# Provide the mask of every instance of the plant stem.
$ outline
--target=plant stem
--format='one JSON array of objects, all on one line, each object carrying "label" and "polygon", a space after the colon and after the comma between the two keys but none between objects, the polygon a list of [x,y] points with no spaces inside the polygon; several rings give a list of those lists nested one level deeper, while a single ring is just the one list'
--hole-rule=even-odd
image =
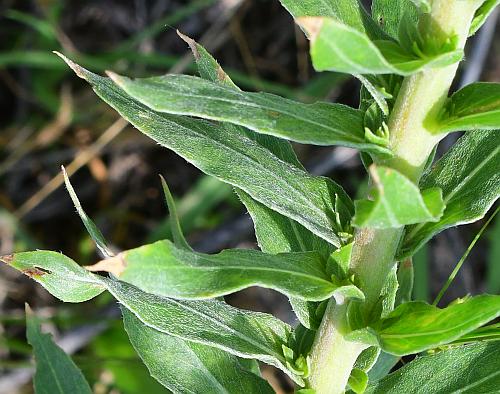
[{"label": "plant stem", "polygon": [[[424,166],[433,148],[443,136],[431,133],[429,126],[436,117],[441,109],[458,68],[458,63],[442,68],[430,69],[408,77],[404,79],[389,119],[390,145],[394,155],[391,159],[376,163],[394,168],[418,184]],[[357,358],[367,346],[360,344],[346,341],[344,337],[349,330],[346,312],[348,304],[336,305],[331,299],[317,334],[312,348],[311,359],[312,368],[308,383],[318,394],[335,394],[344,392],[350,373]],[[369,314],[379,299],[381,290],[394,263],[394,257],[403,232],[403,228],[380,229],[360,228],[355,233],[350,269],[359,282],[359,286],[366,296],[363,308],[365,316]],[[433,0],[430,16],[432,23],[427,25],[426,32],[434,34],[457,35],[459,46],[463,47],[467,38],[470,24],[475,11],[481,2],[477,0],[450,1],[446,0]]]}]

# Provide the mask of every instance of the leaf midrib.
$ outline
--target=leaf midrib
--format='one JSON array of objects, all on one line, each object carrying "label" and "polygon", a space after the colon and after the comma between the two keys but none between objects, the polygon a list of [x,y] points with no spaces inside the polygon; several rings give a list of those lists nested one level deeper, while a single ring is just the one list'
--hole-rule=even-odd
[{"label": "leaf midrib", "polygon": [[[269,355],[273,357],[283,365],[284,359],[282,356],[272,349],[268,349],[262,344],[256,341],[252,338],[242,334],[238,331],[228,326],[224,323],[200,311],[171,298],[157,296],[153,296],[156,298],[165,298],[169,302],[178,306],[182,309],[200,316],[231,333],[245,342],[250,344],[255,347],[264,352],[263,355]],[[162,328],[149,322],[132,307],[129,302],[126,302],[127,308],[131,311],[145,324],[152,328],[170,335],[178,337],[185,340],[207,344],[213,346],[215,345],[220,348],[225,349],[233,350],[222,344],[216,344],[200,339],[196,340],[184,338],[180,335],[171,334],[167,332]],[[139,299],[140,304],[145,302],[143,300]],[[122,298],[121,302],[123,302],[123,297],[119,297]],[[241,351],[237,353],[243,354]]]},{"label": "leaf midrib", "polygon": [[[281,107],[265,107],[253,101],[241,101],[231,99],[222,97],[217,97],[209,95],[185,93],[180,90],[176,90],[174,95],[189,98],[199,98],[209,100],[216,102],[222,102],[230,104],[236,104],[241,106],[245,106],[261,110],[264,112],[269,110],[279,112],[285,115],[289,116],[293,119],[297,119],[314,126],[317,126],[345,138],[351,138],[351,141],[368,144],[369,142],[351,133],[333,127],[324,123],[317,122],[311,119],[305,118],[293,113],[289,112]],[[236,119],[219,115],[215,116],[202,111],[187,111],[171,110],[165,111],[165,106],[161,107],[157,104],[150,102],[147,106],[151,105],[154,110],[160,112],[166,112],[174,114],[191,116],[206,117],[213,120],[239,124],[257,132],[261,129],[257,127],[252,123],[246,122],[244,118]],[[141,82],[145,85],[150,85],[151,89],[161,91],[163,86],[160,82]],[[277,136],[291,136],[290,134],[278,133],[267,127],[266,130],[269,134]],[[245,93],[245,99],[250,100],[249,93]],[[159,88],[154,87],[158,84]],[[263,96],[259,96],[260,100]],[[257,95],[259,93],[252,93]],[[299,105],[302,103],[295,103]],[[306,104],[301,104],[305,106]]]}]

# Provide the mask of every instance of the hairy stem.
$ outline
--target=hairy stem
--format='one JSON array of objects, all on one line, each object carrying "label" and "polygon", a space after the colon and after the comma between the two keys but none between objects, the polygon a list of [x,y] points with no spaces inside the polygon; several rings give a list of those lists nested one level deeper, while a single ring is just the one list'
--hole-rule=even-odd
[{"label": "hairy stem", "polygon": [[[442,136],[432,134],[430,126],[442,107],[457,70],[458,63],[444,68],[431,69],[415,74],[404,79],[389,120],[390,145],[394,155],[391,159],[379,163],[396,169],[417,183],[430,153]],[[344,337],[349,330],[346,313],[347,304],[337,305],[331,300],[315,339],[311,354],[312,368],[308,383],[318,394],[344,393],[350,373],[357,358],[366,346],[346,341]],[[369,314],[379,299],[380,293],[388,274],[394,263],[394,258],[404,228],[381,229],[361,228],[355,232],[353,251],[350,268],[357,278],[366,298],[363,308],[365,315]],[[425,28],[434,34],[457,35],[459,45],[463,47],[467,38],[470,24],[475,11],[480,4],[477,0],[450,1],[446,0],[433,0],[430,17]]]}]

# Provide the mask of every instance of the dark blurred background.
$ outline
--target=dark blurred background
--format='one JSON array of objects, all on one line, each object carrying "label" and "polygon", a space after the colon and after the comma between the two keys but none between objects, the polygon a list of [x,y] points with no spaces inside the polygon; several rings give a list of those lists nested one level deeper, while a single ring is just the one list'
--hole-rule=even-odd
[{"label": "dark blurred background", "polygon": [[[0,8],[0,255],[35,248],[59,250],[85,265],[100,259],[94,246],[81,223],[64,188],[59,166],[65,165],[82,204],[116,250],[128,249],[169,236],[167,213],[160,187],[158,173],[166,178],[176,198],[185,234],[196,250],[213,253],[228,247],[256,248],[251,220],[229,186],[201,174],[197,169],[127,125],[50,51],[58,50],[96,73],[109,69],[135,77],[163,73],[196,73],[187,45],[175,33],[176,28],[205,45],[239,86],[246,90],[266,91],[305,102],[324,100],[358,106],[359,83],[346,75],[314,72],[309,61],[307,41],[277,0],[65,0],[2,0]],[[114,302],[105,294],[88,303],[75,305],[61,304],[36,284],[6,267],[0,266],[0,393],[31,392],[30,350],[24,335],[24,302],[28,302],[45,321],[44,326],[73,357],[92,383],[96,393],[151,393],[166,392],[150,378],[134,354],[121,327]],[[481,226],[480,222],[442,233],[415,257],[415,299],[433,299]],[[444,299],[443,304],[462,295],[500,291],[500,219],[495,220],[474,249]],[[332,177],[354,197],[365,190],[365,172],[355,151],[346,148],[294,145],[301,160],[311,172]],[[466,47],[467,61],[460,69],[455,88],[477,80],[500,81],[500,43],[495,14]],[[250,289],[229,297],[228,302],[241,307],[268,312],[290,322],[295,321],[285,298],[271,291]],[[290,390],[288,383],[271,369],[263,371],[281,393]],[[440,152],[447,150],[458,136],[454,135],[443,141]]]}]

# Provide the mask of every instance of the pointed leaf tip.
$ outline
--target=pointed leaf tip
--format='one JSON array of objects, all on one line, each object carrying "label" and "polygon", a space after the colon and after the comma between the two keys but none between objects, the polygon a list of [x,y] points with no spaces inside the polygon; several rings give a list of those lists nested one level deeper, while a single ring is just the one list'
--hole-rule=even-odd
[{"label": "pointed leaf tip", "polygon": [[86,74],[88,71],[84,68],[74,62],[61,53],[57,51],[53,51],[53,53],[60,57],[63,61],[65,61],[68,66],[81,78],[87,80],[87,76]]},{"label": "pointed leaf tip", "polygon": [[197,60],[198,61],[201,57],[196,44],[197,44],[195,40],[177,30],[178,35],[183,41],[187,43],[191,50],[196,61]]}]

